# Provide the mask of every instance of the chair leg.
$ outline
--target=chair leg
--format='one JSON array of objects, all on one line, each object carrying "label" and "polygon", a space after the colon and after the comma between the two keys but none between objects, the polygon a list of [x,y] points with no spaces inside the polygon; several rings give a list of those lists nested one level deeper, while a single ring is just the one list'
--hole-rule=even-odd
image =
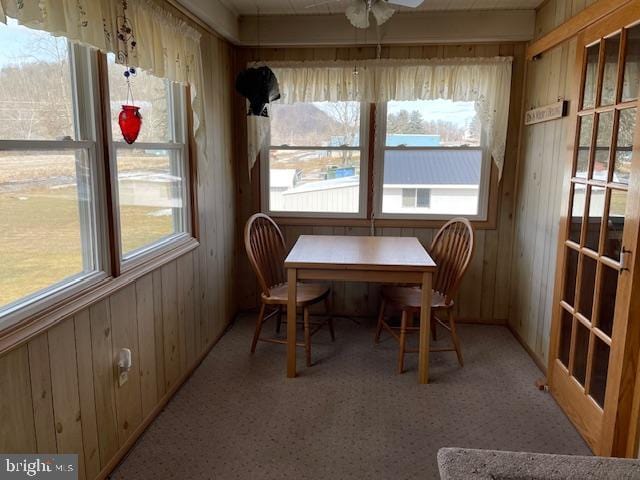
[{"label": "chair leg", "polygon": [[308,307],[304,307],[303,311],[304,333],[304,339],[306,358],[306,363],[307,367],[311,367],[311,343],[310,330],[309,311]]},{"label": "chair leg", "polygon": [[452,312],[449,308],[447,313],[448,317],[448,320],[451,331],[451,334],[454,346],[460,366],[464,366],[460,343],[455,324],[455,320]]},{"label": "chair leg", "polygon": [[256,346],[261,332],[264,317],[265,309],[266,305],[262,302],[257,320],[254,335],[251,346],[251,354],[255,353]]},{"label": "chair leg", "polygon": [[324,303],[325,305],[325,310],[328,317],[327,323],[330,331],[331,339],[333,341],[335,341],[335,333],[333,321],[331,304],[330,297],[331,293],[329,293],[325,299]]},{"label": "chair leg", "polygon": [[434,316],[433,312],[432,311],[431,320],[431,334],[433,341],[437,341],[437,322]]},{"label": "chair leg", "polygon": [[411,314],[406,310],[403,310],[402,313],[401,321],[400,338],[399,342],[400,344],[398,362],[398,373],[402,374],[404,370],[404,361],[406,342],[406,334],[407,330],[408,318]]},{"label": "chair leg", "polygon": [[276,327],[276,334],[279,334],[281,329],[282,320],[283,310],[282,306],[279,305],[278,308],[277,320]]},{"label": "chair leg", "polygon": [[384,315],[386,304],[386,300],[382,297],[378,316],[378,319],[374,343],[379,343],[382,330],[383,329]]}]

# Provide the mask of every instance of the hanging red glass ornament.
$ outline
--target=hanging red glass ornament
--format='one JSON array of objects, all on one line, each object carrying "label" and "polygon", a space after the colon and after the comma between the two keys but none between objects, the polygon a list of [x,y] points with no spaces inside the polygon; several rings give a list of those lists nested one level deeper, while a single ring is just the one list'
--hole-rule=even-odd
[{"label": "hanging red glass ornament", "polygon": [[122,111],[120,112],[118,121],[124,140],[129,144],[133,144],[138,137],[142,124],[142,116],[139,111],[140,107],[133,105],[122,105]]}]

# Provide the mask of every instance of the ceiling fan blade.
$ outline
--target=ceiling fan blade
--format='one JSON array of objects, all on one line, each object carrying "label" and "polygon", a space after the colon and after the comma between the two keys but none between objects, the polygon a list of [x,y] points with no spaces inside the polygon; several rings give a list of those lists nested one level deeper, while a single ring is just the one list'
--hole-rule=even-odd
[{"label": "ceiling fan blade", "polygon": [[422,4],[424,0],[386,0],[386,3],[394,5],[406,7],[411,8],[416,8]]},{"label": "ceiling fan blade", "polygon": [[325,5],[329,5],[328,4],[341,2],[341,0],[327,0],[319,2],[313,4],[307,5],[304,8],[306,9],[313,8]]},{"label": "ceiling fan blade", "polygon": [[395,12],[395,10],[385,2],[375,2],[371,8],[371,12],[374,16],[378,25],[381,25],[391,18]]},{"label": "ceiling fan blade", "polygon": [[354,27],[359,28],[369,28],[369,12],[368,5],[364,1],[360,0],[354,0],[347,8],[345,12],[346,16]]}]

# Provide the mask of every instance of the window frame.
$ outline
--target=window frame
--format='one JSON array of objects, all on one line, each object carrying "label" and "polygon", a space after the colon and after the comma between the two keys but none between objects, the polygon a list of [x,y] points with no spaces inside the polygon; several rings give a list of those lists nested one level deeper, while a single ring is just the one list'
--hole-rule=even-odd
[{"label": "window frame", "polygon": [[[259,160],[261,173],[260,178],[260,192],[262,211],[271,217],[280,218],[341,219],[366,219],[368,210],[369,166],[369,155],[370,145],[369,138],[371,105],[365,102],[360,102],[359,146],[308,146],[270,145],[260,152]],[[271,150],[281,150],[302,151],[307,150],[346,151],[360,151],[359,202],[357,212],[316,212],[294,211],[273,211],[270,207],[270,154]]]},{"label": "window frame", "polygon": [[150,147],[179,152],[182,177],[182,220],[184,231],[166,238],[149,246],[133,258],[124,260],[120,256],[119,223],[117,212],[117,176],[115,149],[111,136],[111,118],[108,83],[107,55],[92,48],[67,40],[71,78],[72,107],[75,139],[66,138],[59,140],[0,140],[0,151],[15,150],[86,150],[91,173],[92,201],[92,236],[95,267],[93,271],[76,275],[0,307],[0,353],[13,348],[66,318],[132,283],[139,278],[197,248],[199,244],[197,197],[197,161],[194,157],[195,153],[193,127],[189,85],[171,82],[171,113],[172,143],[134,143],[130,149]]},{"label": "window frame", "polygon": [[[105,113],[104,117],[108,122],[105,129],[105,135],[108,140],[110,164],[109,181],[112,193],[110,202],[113,213],[113,244],[112,248],[117,264],[115,268],[118,275],[131,271],[146,263],[156,260],[184,242],[189,242],[196,239],[193,226],[194,212],[195,207],[192,177],[193,173],[193,164],[190,160],[190,135],[188,117],[189,110],[187,94],[188,90],[186,86],[167,80],[169,106],[170,142],[137,142],[130,144],[112,138],[110,98],[108,84],[108,77],[104,76],[103,80],[105,88],[103,97],[110,100],[102,105],[109,105],[109,108],[104,108]],[[172,155],[178,155],[179,172],[182,179],[181,185],[183,208],[180,216],[182,221],[182,231],[165,237],[127,253],[122,252],[122,234],[119,210],[117,155],[118,150],[166,150]],[[104,71],[108,73],[108,66],[105,55],[101,54],[103,58]],[[172,167],[175,161],[171,159]]]},{"label": "window frame", "polygon": [[[80,272],[0,307],[0,332],[18,324],[38,312],[52,307],[68,298],[97,285],[109,276],[110,254],[104,235],[108,228],[105,214],[104,187],[105,178],[100,167],[103,162],[100,136],[97,134],[99,121],[94,103],[96,96],[97,65],[87,49],[67,40],[69,65],[70,71],[72,108],[74,120],[74,139],[65,138],[60,140],[0,140],[0,151],[17,151],[52,150],[85,151],[91,175],[90,182],[92,197],[89,226],[81,222],[81,229],[90,228],[92,237],[93,271],[86,273]],[[87,252],[83,247],[82,256],[86,256]],[[87,234],[81,231],[81,237]]]},{"label": "window frame", "polygon": [[[386,102],[376,104],[376,131],[374,163],[374,195],[375,201],[374,210],[376,219],[411,220],[424,220],[447,221],[456,217],[463,217],[473,222],[485,222],[489,219],[491,182],[493,161],[486,145],[486,136],[481,132],[480,146],[444,146],[430,147],[408,146],[386,146],[387,110]],[[460,150],[482,150],[482,160],[480,180],[478,191],[478,210],[475,215],[463,214],[404,213],[383,211],[384,183],[384,158],[387,150],[409,151]],[[411,186],[400,186],[400,188],[419,188]]]},{"label": "window frame", "polygon": [[[271,147],[260,152],[258,176],[259,199],[260,211],[269,215],[281,225],[316,225],[358,227],[393,227],[438,228],[446,221],[461,215],[469,220],[476,229],[492,230],[497,228],[498,202],[500,187],[497,168],[493,161],[483,134],[480,147],[387,147],[396,149],[465,148],[474,150],[483,149],[481,179],[479,189],[479,209],[477,215],[445,214],[412,214],[382,213],[382,197],[383,167],[386,132],[386,102],[368,104],[366,115],[361,114],[361,120],[366,119],[367,127],[364,131],[361,124],[361,146],[366,145],[366,165],[361,155],[361,188],[366,184],[366,195],[360,206],[365,209],[366,214],[317,215],[311,212],[289,212],[271,211],[268,207],[268,178],[269,162],[268,155]],[[366,180],[363,172],[366,166]]]}]

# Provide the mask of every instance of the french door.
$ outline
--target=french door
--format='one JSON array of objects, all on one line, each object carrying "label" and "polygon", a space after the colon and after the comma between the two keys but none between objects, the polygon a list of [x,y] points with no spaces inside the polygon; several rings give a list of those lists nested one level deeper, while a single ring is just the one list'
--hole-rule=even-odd
[{"label": "french door", "polygon": [[597,455],[637,456],[637,416],[640,387],[636,387],[640,333],[640,281],[640,266],[636,267],[640,213],[640,166],[638,120],[640,85],[640,23],[640,2],[634,1],[581,33],[578,38],[574,102],[574,140],[567,163],[560,233],[553,320],[551,334],[548,379],[551,392]]}]

